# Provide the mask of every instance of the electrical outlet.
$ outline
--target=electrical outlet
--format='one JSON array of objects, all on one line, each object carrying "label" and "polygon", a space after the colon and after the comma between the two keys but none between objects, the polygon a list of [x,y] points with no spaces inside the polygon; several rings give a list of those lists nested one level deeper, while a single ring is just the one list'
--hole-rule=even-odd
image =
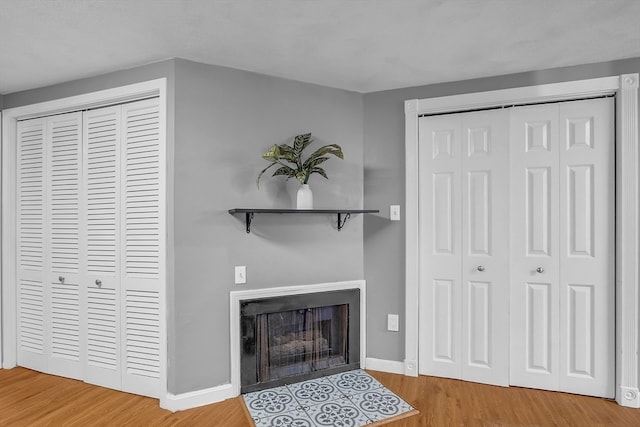
[{"label": "electrical outlet", "polygon": [[235,284],[245,284],[247,283],[246,278],[246,266],[235,266]]},{"label": "electrical outlet", "polygon": [[399,315],[397,314],[388,314],[387,323],[387,327],[388,331],[399,331]]},{"label": "electrical outlet", "polygon": [[391,205],[390,208],[390,220],[393,221],[399,221],[400,219],[400,205]]}]

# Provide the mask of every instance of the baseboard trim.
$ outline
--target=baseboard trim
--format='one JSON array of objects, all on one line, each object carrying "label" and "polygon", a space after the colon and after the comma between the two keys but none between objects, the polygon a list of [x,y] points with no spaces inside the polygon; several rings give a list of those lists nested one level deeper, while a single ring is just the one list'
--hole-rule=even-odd
[{"label": "baseboard trim", "polygon": [[404,364],[403,362],[387,360],[383,359],[371,358],[367,357],[365,360],[365,368],[368,369],[390,373],[399,374],[404,374]]},{"label": "baseboard trim", "polygon": [[169,393],[166,395],[164,399],[160,398],[160,407],[174,412],[198,407],[223,401],[230,398],[235,397],[232,392],[232,388],[231,384],[224,384],[222,385],[206,389],[176,395]]}]

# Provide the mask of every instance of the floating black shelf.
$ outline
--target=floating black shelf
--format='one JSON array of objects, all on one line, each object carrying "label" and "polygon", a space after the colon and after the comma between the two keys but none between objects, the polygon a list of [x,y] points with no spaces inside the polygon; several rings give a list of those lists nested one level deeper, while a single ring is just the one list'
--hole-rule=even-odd
[{"label": "floating black shelf", "polygon": [[250,226],[255,214],[333,214],[337,215],[337,228],[339,232],[352,214],[375,213],[379,213],[379,210],[366,210],[344,209],[271,209],[249,208],[233,208],[228,211],[231,215],[240,214],[245,214],[246,232],[250,234]]}]

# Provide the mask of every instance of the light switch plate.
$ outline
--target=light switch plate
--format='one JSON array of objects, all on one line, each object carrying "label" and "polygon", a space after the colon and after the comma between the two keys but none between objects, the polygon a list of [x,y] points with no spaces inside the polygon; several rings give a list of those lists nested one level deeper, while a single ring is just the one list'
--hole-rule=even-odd
[{"label": "light switch plate", "polygon": [[391,205],[390,208],[390,220],[395,221],[399,221],[400,219],[400,205]]},{"label": "light switch plate", "polygon": [[387,327],[388,331],[399,331],[399,315],[397,314],[388,314],[387,323],[388,323]]},{"label": "light switch plate", "polygon": [[246,266],[235,266],[235,284],[246,284]]}]

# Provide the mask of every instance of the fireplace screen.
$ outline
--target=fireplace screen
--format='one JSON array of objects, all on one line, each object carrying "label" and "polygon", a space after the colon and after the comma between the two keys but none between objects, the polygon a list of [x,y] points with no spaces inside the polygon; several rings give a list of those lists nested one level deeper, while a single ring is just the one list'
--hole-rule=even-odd
[{"label": "fireplace screen", "polygon": [[282,296],[241,301],[240,323],[241,335],[241,392],[245,393],[360,368],[360,289],[346,289],[344,290]]},{"label": "fireplace screen", "polygon": [[348,304],[330,306],[261,314],[256,317],[256,358],[258,383],[342,365],[347,362],[348,327]]}]

